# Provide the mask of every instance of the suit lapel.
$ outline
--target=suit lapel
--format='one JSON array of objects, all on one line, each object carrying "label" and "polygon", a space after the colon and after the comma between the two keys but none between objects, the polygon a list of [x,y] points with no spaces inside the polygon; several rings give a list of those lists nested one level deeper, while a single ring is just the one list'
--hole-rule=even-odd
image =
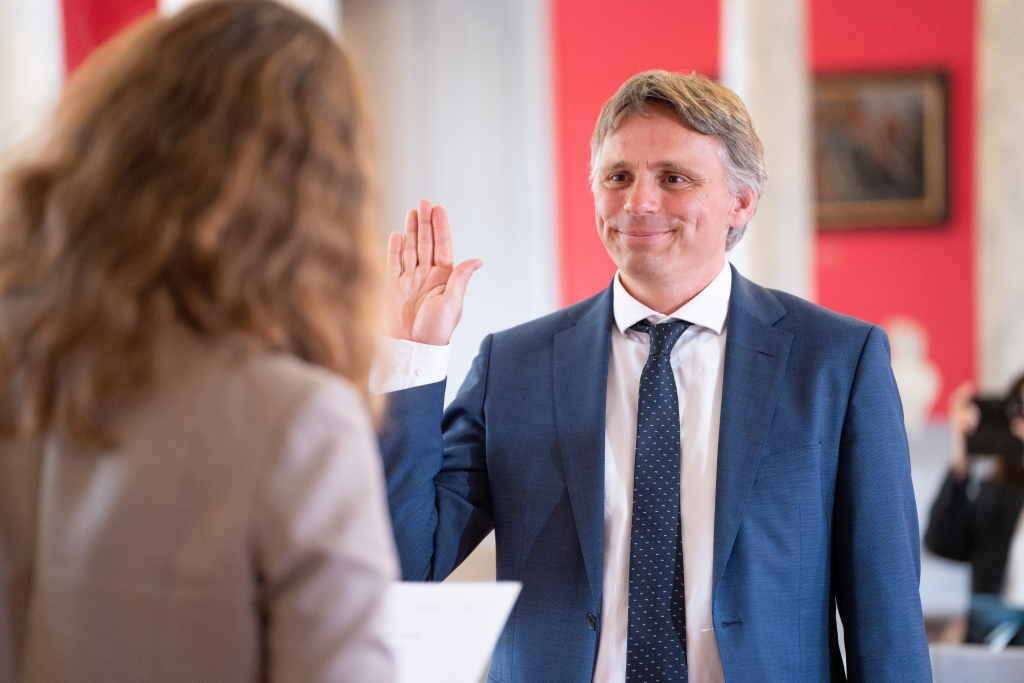
[{"label": "suit lapel", "polygon": [[587,572],[594,595],[600,600],[602,587],[604,538],[604,480],[606,396],[612,320],[612,294],[609,288],[592,299],[591,305],[584,308],[573,326],[555,334],[553,341],[554,396],[556,425],[568,492]]},{"label": "suit lapel", "polygon": [[716,593],[735,540],[762,453],[781,386],[793,337],[789,332],[772,326],[786,311],[770,292],[739,276],[734,269],[728,317],[719,442],[716,492],[712,596]]}]

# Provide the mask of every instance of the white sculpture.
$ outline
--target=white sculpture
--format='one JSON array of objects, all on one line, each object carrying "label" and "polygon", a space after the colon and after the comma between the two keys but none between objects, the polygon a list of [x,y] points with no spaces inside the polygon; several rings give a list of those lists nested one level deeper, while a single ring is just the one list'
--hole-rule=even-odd
[{"label": "white sculpture", "polygon": [[930,361],[927,354],[928,348],[928,334],[925,327],[910,317],[896,316],[887,321],[884,326],[891,342],[892,366],[903,404],[905,425],[908,437],[912,437],[921,431],[927,423],[941,383],[941,375],[936,365]]}]

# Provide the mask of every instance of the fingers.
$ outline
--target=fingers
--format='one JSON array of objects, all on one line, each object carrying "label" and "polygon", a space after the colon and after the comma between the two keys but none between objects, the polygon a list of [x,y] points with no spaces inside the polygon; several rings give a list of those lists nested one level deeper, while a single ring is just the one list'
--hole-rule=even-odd
[{"label": "fingers", "polygon": [[388,280],[396,279],[403,273],[402,258],[403,237],[401,233],[397,232],[390,233],[387,245],[386,276]]},{"label": "fingers", "polygon": [[972,399],[976,390],[972,382],[964,382],[951,392],[949,400],[949,412],[951,425],[956,429],[962,432],[970,432],[975,428],[979,417],[977,408]]},{"label": "fingers", "polygon": [[977,405],[972,402],[969,413],[967,416],[966,431],[972,433],[976,431],[980,423],[981,417],[981,412]]},{"label": "fingers", "polygon": [[1024,441],[1024,418],[1018,417],[1011,420],[1010,427],[1011,433],[1019,439]]},{"label": "fingers", "polygon": [[972,381],[965,381],[956,387],[951,393],[951,400],[955,399],[962,401],[971,397],[976,390]]},{"label": "fingers", "polygon": [[423,199],[418,204],[417,209],[418,223],[417,227],[418,233],[418,241],[416,247],[416,253],[419,265],[429,266],[433,264],[434,237],[432,220],[433,208],[429,200]]},{"label": "fingers", "polygon": [[476,258],[465,261],[454,268],[447,282],[444,295],[450,302],[457,304],[460,310],[469,281],[474,272],[480,268],[484,263],[481,259]]},{"label": "fingers", "polygon": [[429,200],[422,199],[416,207],[407,213],[405,231],[401,252],[402,273],[420,266],[437,265],[451,267],[453,263],[451,233],[447,214],[442,206],[433,206]]},{"label": "fingers", "polygon": [[407,214],[406,218],[405,233],[403,241],[402,262],[404,271],[408,271],[414,269],[417,263],[417,253],[416,249],[418,233],[417,213],[417,209],[411,209]]},{"label": "fingers", "polygon": [[445,209],[441,206],[434,206],[432,218],[434,247],[433,251],[433,263],[436,265],[449,267],[453,266],[453,255],[451,234],[448,217]]}]

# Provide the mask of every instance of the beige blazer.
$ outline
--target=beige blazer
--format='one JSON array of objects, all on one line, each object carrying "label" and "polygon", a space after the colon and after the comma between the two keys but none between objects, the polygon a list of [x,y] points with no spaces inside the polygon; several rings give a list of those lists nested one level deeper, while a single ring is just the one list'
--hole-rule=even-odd
[{"label": "beige blazer", "polygon": [[362,399],[345,380],[287,355],[264,353],[243,361],[233,342],[208,343],[185,335],[174,351],[172,376],[146,398],[113,411],[112,420],[119,447],[101,454],[88,453],[60,438],[0,445],[0,681],[163,682],[324,681],[383,682],[391,680],[392,662],[382,636],[382,597],[397,568],[377,448]]}]

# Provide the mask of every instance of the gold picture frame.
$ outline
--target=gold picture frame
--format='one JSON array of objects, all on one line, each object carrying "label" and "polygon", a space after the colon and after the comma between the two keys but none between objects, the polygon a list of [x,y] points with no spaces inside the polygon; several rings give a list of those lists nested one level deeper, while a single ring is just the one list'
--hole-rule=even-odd
[{"label": "gold picture frame", "polygon": [[941,224],[947,216],[946,129],[946,79],[940,72],[910,74],[858,75],[829,75],[816,77],[814,91],[814,147],[817,223],[823,229],[932,225]]}]

